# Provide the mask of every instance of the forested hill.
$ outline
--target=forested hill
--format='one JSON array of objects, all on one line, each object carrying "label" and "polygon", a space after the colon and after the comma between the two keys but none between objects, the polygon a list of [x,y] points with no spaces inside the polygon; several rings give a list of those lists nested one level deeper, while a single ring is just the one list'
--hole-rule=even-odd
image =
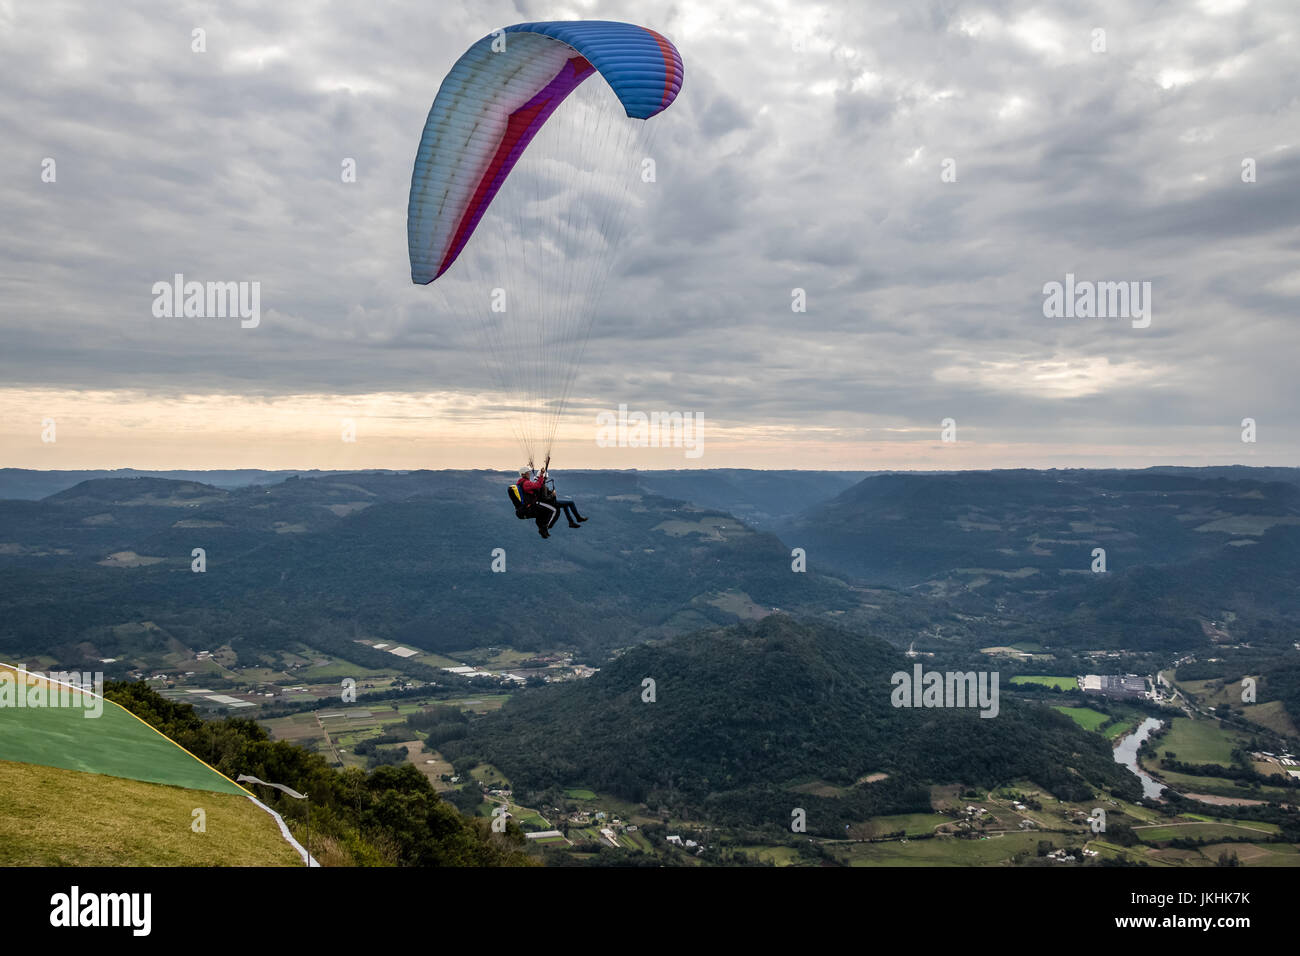
[{"label": "forested hill", "polygon": [[[913,663],[885,643],[827,625],[803,623],[781,614],[757,623],[697,633],[631,649],[581,684],[555,685],[519,693],[500,712],[474,721],[468,738],[448,746],[452,756],[485,758],[501,768],[519,789],[541,793],[552,787],[584,787],[659,806],[687,809],[714,819],[758,824],[788,818],[792,806],[816,806],[820,831],[831,832],[864,814],[929,809],[926,783],[961,783],[986,787],[1028,778],[1066,799],[1083,799],[1097,786],[1132,794],[1134,778],[1114,762],[1107,743],[1051,709],[1001,698],[998,715],[983,719],[976,710],[896,708],[891,702],[891,674],[912,671]],[[646,678],[654,681],[654,702],[644,700]],[[861,782],[868,774],[889,774],[880,782]],[[817,795],[798,788],[813,783]]]}]

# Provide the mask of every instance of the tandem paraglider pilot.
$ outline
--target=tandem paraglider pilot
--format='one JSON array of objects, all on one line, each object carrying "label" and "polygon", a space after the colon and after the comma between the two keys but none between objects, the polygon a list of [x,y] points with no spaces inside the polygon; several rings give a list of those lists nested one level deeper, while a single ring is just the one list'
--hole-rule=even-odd
[{"label": "tandem paraglider pilot", "polygon": [[508,488],[511,500],[515,507],[516,516],[521,519],[535,519],[540,537],[547,538],[562,511],[568,520],[569,527],[576,528],[589,519],[580,515],[573,500],[558,499],[555,495],[553,481],[549,478],[545,466],[540,473],[534,473],[531,467],[526,466],[520,470],[519,479]]},{"label": "tandem paraglider pilot", "polygon": [[[562,511],[573,529],[585,522],[573,501],[558,499],[547,475],[552,447],[596,319],[597,305],[627,220],[623,213],[643,202],[643,162],[651,135],[682,89],[685,64],[669,38],[646,26],[606,20],[522,22],[497,30],[473,43],[445,73],[427,116],[415,153],[407,210],[408,253],[413,284],[436,284],[444,301],[436,310],[447,324],[477,316],[483,371],[496,377],[527,467],[508,490],[518,518],[536,520],[539,534],[546,539]],[[599,230],[609,255],[574,255],[571,238],[585,233],[588,211],[607,208],[617,214],[602,215]],[[510,308],[496,276],[501,268],[510,276]]]}]

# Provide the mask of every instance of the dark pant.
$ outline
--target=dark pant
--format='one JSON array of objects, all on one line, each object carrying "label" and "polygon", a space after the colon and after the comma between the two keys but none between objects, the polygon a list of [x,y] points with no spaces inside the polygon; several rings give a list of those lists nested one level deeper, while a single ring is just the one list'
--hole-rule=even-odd
[{"label": "dark pant", "polygon": [[534,503],[533,509],[538,529],[548,529],[553,526],[558,519],[560,511],[553,501],[538,500]]},{"label": "dark pant", "polygon": [[564,512],[566,517],[570,523],[576,523],[580,516],[577,511],[575,501],[569,500],[551,499],[549,503],[558,507]]}]

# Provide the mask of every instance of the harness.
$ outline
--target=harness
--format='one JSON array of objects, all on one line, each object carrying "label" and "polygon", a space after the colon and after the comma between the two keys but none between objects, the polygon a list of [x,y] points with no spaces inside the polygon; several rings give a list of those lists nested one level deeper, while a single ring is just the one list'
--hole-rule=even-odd
[{"label": "harness", "polygon": [[526,501],[519,488],[515,482],[508,486],[508,493],[512,503],[515,508],[516,517],[520,519],[528,519],[534,517],[532,513],[532,502]]}]

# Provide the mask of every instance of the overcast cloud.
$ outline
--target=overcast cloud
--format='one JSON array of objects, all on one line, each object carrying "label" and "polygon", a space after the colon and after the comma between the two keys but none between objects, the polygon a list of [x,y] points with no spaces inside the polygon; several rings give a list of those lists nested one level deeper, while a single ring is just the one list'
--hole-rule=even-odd
[{"label": "overcast cloud", "polygon": [[[126,391],[163,404],[186,396],[461,395],[468,401],[491,385],[472,337],[441,326],[429,289],[410,284],[405,221],[412,160],[429,106],[447,69],[472,42],[503,24],[536,19],[605,18],[645,23],[672,39],[686,63],[682,95],[656,122],[657,191],[622,245],[574,396],[577,420],[613,407],[694,410],[731,435],[733,452],[765,435],[762,460],[704,458],[678,465],[933,466],[939,458],[880,455],[889,442],[937,442],[941,419],[957,419],[959,439],[999,451],[950,465],[1300,464],[1300,326],[1300,7],[1293,0],[1172,2],[626,3],[69,2],[0,0],[0,402],[8,404],[0,465],[32,465],[31,394]],[[152,317],[152,284],[180,272],[188,278],[261,281],[262,325]],[[1069,273],[1088,280],[1152,282],[1152,323],[1043,317],[1043,285]],[[819,435],[816,454],[778,461],[782,439]],[[1239,442],[1242,418],[1258,420],[1258,445]],[[357,159],[358,182],[339,181],[343,158]],[[807,290],[807,313],[791,312],[793,288]],[[207,53],[190,52],[194,28],[206,30]],[[57,161],[57,182],[41,182],[44,158]],[[1241,181],[1245,159],[1255,161],[1257,182]],[[946,159],[955,162],[956,182],[941,181]]]}]

